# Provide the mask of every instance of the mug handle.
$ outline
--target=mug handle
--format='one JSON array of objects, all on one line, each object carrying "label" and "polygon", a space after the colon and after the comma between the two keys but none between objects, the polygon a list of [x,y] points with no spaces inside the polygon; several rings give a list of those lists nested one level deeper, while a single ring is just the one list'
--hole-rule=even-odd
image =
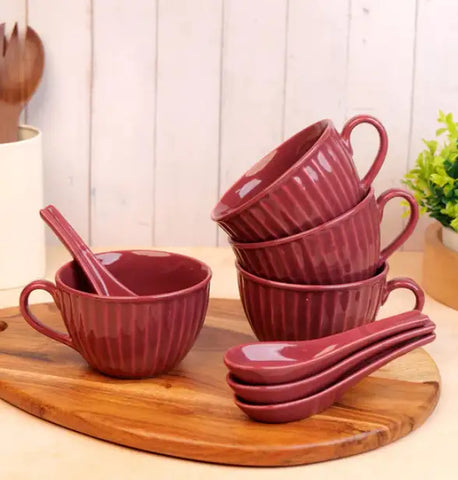
[{"label": "mug handle", "polygon": [[388,147],[388,137],[385,129],[381,122],[374,117],[367,115],[358,115],[353,117],[346,122],[341,133],[341,137],[353,156],[353,150],[351,144],[350,137],[353,130],[356,126],[362,123],[368,123],[374,126],[379,134],[380,142],[379,149],[372,165],[366,175],[361,181],[362,188],[366,191],[368,190],[378,173],[385,159]]},{"label": "mug handle", "polygon": [[64,344],[76,350],[76,348],[70,336],[67,334],[56,331],[45,325],[39,320],[35,316],[29,309],[29,295],[35,290],[41,289],[49,293],[52,297],[55,303],[58,304],[57,289],[53,283],[45,280],[39,280],[29,283],[21,292],[19,304],[21,313],[24,318],[29,324],[29,325],[40,333],[45,335],[52,339]]},{"label": "mug handle", "polygon": [[385,303],[388,297],[393,290],[401,288],[407,289],[413,292],[416,300],[414,310],[422,311],[424,306],[425,301],[425,297],[424,293],[422,289],[413,279],[406,277],[399,277],[388,281],[385,286],[385,290],[384,295],[382,301],[382,305]]},{"label": "mug handle", "polygon": [[377,204],[380,214],[379,220],[381,223],[383,216],[383,212],[386,205],[391,199],[398,197],[405,199],[408,203],[410,208],[409,219],[403,230],[396,236],[394,240],[381,251],[378,266],[380,267],[394,251],[395,251],[410,237],[414,230],[418,221],[419,215],[418,205],[413,195],[402,189],[395,188],[384,191],[377,199]]}]

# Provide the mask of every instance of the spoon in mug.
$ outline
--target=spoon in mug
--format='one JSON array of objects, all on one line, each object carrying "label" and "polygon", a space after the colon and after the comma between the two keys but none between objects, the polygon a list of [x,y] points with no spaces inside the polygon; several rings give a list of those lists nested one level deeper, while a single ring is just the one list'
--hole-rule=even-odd
[{"label": "spoon in mug", "polygon": [[337,334],[312,340],[291,342],[260,342],[236,346],[229,349],[224,356],[224,362],[232,374],[238,379],[249,384],[275,384],[295,381],[321,371],[356,351],[382,339],[423,325],[428,317],[417,310],[412,310],[404,313],[389,317]]},{"label": "spoon in mug", "polygon": [[72,255],[75,260],[84,272],[97,294],[103,296],[138,296],[117,280],[99,260],[73,228],[62,215],[52,204],[40,210],[40,216],[53,231]]},{"label": "spoon in mug", "polygon": [[352,387],[365,377],[391,361],[419,347],[427,344],[433,341],[437,337],[433,332],[410,340],[382,352],[372,357],[369,363],[365,360],[349,372],[340,380],[327,388],[309,396],[294,401],[274,404],[263,405],[247,402],[237,397],[234,400],[237,406],[251,418],[257,421],[267,423],[284,423],[303,419],[325,410],[337,401]]},{"label": "spoon in mug", "polygon": [[427,320],[423,326],[405,331],[374,343],[354,353],[328,368],[316,374],[294,382],[272,385],[253,385],[239,382],[233,375],[228,374],[227,383],[237,396],[245,401],[260,404],[271,404],[288,402],[307,397],[331,385],[346,375],[354,368],[365,361],[369,363],[376,355],[405,343],[407,341],[433,332],[436,326],[431,320]]}]

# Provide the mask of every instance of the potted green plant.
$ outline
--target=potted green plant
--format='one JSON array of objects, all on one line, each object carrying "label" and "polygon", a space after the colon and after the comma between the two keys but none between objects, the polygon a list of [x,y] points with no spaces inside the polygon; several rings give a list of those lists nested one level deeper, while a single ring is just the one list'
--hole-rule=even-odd
[{"label": "potted green plant", "polygon": [[442,242],[448,248],[458,252],[458,123],[455,122],[451,113],[445,114],[440,110],[438,121],[442,126],[436,132],[436,137],[446,136],[445,141],[440,145],[438,140],[423,141],[427,148],[418,155],[415,166],[405,176],[403,183],[411,189],[420,207],[420,212],[428,214],[442,224]]}]

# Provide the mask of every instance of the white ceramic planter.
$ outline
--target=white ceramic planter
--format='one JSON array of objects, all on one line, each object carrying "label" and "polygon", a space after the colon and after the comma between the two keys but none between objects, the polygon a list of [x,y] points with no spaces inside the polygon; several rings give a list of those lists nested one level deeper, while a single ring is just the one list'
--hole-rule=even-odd
[{"label": "white ceramic planter", "polygon": [[451,228],[442,226],[442,241],[444,246],[453,251],[458,252],[458,233],[454,230]]},{"label": "white ceramic planter", "polygon": [[20,126],[18,134],[19,141],[4,144],[0,144],[0,290],[22,286],[34,279],[45,276],[45,241],[44,224],[39,215],[39,210],[43,205],[43,176],[42,153],[42,136],[39,130],[30,126]]}]

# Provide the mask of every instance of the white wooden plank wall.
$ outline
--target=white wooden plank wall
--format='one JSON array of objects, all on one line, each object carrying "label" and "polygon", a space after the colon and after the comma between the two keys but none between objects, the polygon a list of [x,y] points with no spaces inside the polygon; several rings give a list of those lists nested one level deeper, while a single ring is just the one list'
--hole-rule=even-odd
[{"label": "white wooden plank wall", "polygon": [[345,90],[348,58],[349,0],[333,0],[331,9],[330,2],[318,2],[314,0],[289,0],[287,57],[284,135],[285,139],[310,124],[324,118],[330,118],[339,128],[345,117]]},{"label": "white wooden plank wall", "polygon": [[147,245],[152,243],[153,221],[154,153],[154,140],[156,53],[156,1],[150,1],[134,3],[130,0],[93,0],[93,79],[92,102],[91,157],[91,243],[98,245],[110,243]]},{"label": "white wooden plank wall", "polygon": [[6,22],[5,34],[10,35],[13,28],[15,22],[17,22],[19,27],[23,32],[26,24],[27,10],[27,0],[2,0],[1,4],[1,23]]},{"label": "white wooden plank wall", "polygon": [[[28,16],[29,22],[43,38],[46,57],[46,65],[42,82],[38,90],[27,107],[27,122],[40,128],[43,133],[44,165],[44,203],[54,203],[71,221],[85,239],[89,240],[90,138],[91,60],[91,6],[89,0],[83,0],[76,2],[63,2],[59,0],[28,0]],[[48,238],[57,241],[48,230]]]},{"label": "white wooden plank wall", "polygon": [[[408,158],[409,166],[413,166],[418,153],[425,148],[422,139],[429,140],[435,138],[435,132],[438,127],[437,118],[439,108],[446,112],[452,111],[458,119],[458,57],[457,53],[458,37],[458,2],[454,0],[418,0],[416,45],[415,46],[415,62],[412,119],[410,145]],[[429,218],[425,216],[417,227],[415,234],[406,245],[405,249],[423,249],[424,229],[430,222]]]},{"label": "white wooden plank wall", "polygon": [[[278,144],[282,139],[285,67],[287,7],[287,1],[269,0],[255,0],[248,2],[244,0],[225,0],[224,17],[222,59],[222,81],[220,170],[218,194],[222,194],[257,159],[261,158]],[[227,236],[218,228],[219,243],[224,244]]]},{"label": "white wooden plank wall", "polygon": [[156,187],[154,207],[155,217],[155,244],[182,245],[214,245],[216,240],[216,226],[209,220],[209,210],[217,198],[220,82],[221,68],[222,0],[160,0],[158,14],[158,75],[156,131]]},{"label": "white wooden plank wall", "polygon": [[[352,0],[349,39],[348,69],[346,97],[346,119],[363,112],[376,117],[384,124],[389,136],[389,148],[386,160],[374,184],[375,190],[379,193],[389,188],[401,186],[400,180],[407,168],[408,145],[412,91],[415,31],[415,0],[385,0],[381,2],[377,0]],[[356,126],[351,138],[355,161],[361,175],[365,174],[376,154],[380,139],[373,126],[367,125]],[[401,200],[392,200],[386,206],[383,216],[382,245],[385,245],[399,233],[403,227],[403,223]]]},{"label": "white wooden plank wall", "polygon": [[[379,118],[388,130],[390,145],[387,160],[374,184],[377,192],[398,184],[422,148],[421,139],[434,137],[438,108],[458,114],[458,2],[454,0],[332,0],[325,2],[310,0],[97,0],[0,0],[0,20],[24,25],[27,20],[42,36],[46,51],[46,68],[43,82],[26,111],[24,120],[43,129],[45,168],[45,202],[57,205],[93,245],[225,245],[225,238],[208,217],[219,195],[248,167],[284,139],[320,118],[331,118],[340,130],[345,120],[358,113],[369,113]],[[377,137],[371,127],[357,127],[352,139],[357,167],[363,176],[377,151]],[[402,225],[400,202],[393,202],[386,210],[382,229],[384,242],[396,234]],[[425,219],[405,249],[422,249]]]}]

